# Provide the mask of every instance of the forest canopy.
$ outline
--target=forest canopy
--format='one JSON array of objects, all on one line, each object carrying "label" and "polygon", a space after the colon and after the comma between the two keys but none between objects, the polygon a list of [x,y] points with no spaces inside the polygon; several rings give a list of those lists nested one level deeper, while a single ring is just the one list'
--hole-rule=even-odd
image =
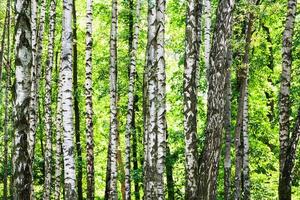
[{"label": "forest canopy", "polygon": [[1,0],[0,8],[0,198],[5,200],[54,199],[80,200],[84,199],[135,200],[175,199],[200,200],[251,200],[300,200],[300,156],[299,152],[300,126],[300,30],[299,0],[82,0]]}]

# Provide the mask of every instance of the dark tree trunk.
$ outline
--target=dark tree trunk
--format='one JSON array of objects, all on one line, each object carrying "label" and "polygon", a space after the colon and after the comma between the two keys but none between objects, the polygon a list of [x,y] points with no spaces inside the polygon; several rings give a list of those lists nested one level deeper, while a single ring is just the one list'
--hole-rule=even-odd
[{"label": "dark tree trunk", "polygon": [[225,84],[226,74],[228,66],[227,65],[228,53],[230,45],[231,28],[232,18],[232,13],[234,5],[234,1],[221,0],[218,6],[217,13],[216,24],[210,56],[210,64],[208,76],[208,108],[207,119],[206,136],[203,150],[200,161],[199,189],[200,191],[198,199],[203,200],[212,199],[216,199],[217,183],[216,185],[219,165],[221,146],[221,141],[223,137],[224,120],[225,92]]},{"label": "dark tree trunk", "polygon": [[75,127],[75,140],[76,144],[77,160],[77,171],[76,175],[77,185],[78,200],[82,200],[83,199],[82,180],[82,162],[83,164],[82,157],[82,153],[80,133],[80,116],[78,86],[78,67],[77,63],[78,61],[77,40],[77,21],[75,0],[71,0],[73,1],[72,13],[73,17],[73,81],[74,95],[73,93],[74,99],[74,113],[75,119],[74,123]]},{"label": "dark tree trunk", "polygon": [[283,34],[283,48],[282,59],[283,57],[282,66],[281,81],[279,101],[279,120],[280,130],[279,134],[280,146],[280,165],[279,188],[279,200],[291,200],[291,191],[292,171],[294,164],[294,159],[295,153],[293,149],[295,149],[297,145],[299,137],[297,137],[299,134],[299,114],[298,116],[294,132],[290,138],[290,113],[291,107],[290,98],[290,94],[292,59],[292,43],[297,4],[297,0],[289,0],[286,20],[285,27]]}]

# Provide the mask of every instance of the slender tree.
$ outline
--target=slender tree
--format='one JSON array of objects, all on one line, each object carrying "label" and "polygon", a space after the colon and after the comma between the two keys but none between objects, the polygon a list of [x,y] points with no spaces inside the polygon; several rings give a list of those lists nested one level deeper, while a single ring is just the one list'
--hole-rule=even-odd
[{"label": "slender tree", "polygon": [[72,32],[73,30],[73,84],[74,92],[73,90],[74,106],[74,113],[75,121],[74,119],[75,131],[76,153],[77,171],[76,176],[77,184],[78,200],[82,200],[83,198],[82,181],[82,166],[83,162],[82,157],[82,151],[80,133],[80,112],[79,103],[78,76],[78,64],[77,35],[77,17],[76,6],[76,2],[77,1],[73,0],[72,5],[72,9],[73,27]]},{"label": "slender tree", "polygon": [[290,98],[291,72],[292,64],[292,40],[293,36],[295,19],[296,13],[297,1],[293,0],[289,0],[284,32],[283,33],[283,44],[282,59],[283,57],[282,66],[281,81],[279,99],[279,124],[280,130],[279,134],[280,146],[280,156],[279,161],[280,165],[279,188],[279,200],[291,200],[291,192],[292,170],[294,166],[295,152],[299,138],[300,133],[299,126],[300,115],[298,115],[294,130],[290,137],[290,105],[291,107]]},{"label": "slender tree", "polygon": [[32,65],[32,49],[31,26],[30,28],[31,20],[30,3],[32,2],[28,0],[17,0],[15,3],[15,13],[16,17],[15,34],[15,38],[16,50],[15,59],[16,73],[14,107],[15,116],[14,127],[15,131],[14,136],[13,170],[14,184],[14,199],[31,199],[32,183],[32,171],[30,151],[30,143],[28,139],[30,133],[29,120],[29,112],[28,114],[30,98],[30,73]]},{"label": "slender tree", "polygon": [[61,189],[62,163],[62,140],[61,142],[62,134],[62,119],[61,100],[62,96],[61,89],[61,67],[58,77],[59,75],[57,86],[58,84],[58,91],[57,104],[56,123],[56,137],[55,142],[56,140],[55,149],[56,150],[55,157],[55,169],[54,188],[54,199],[56,200],[60,200],[61,193]]},{"label": "slender tree", "polygon": [[138,45],[139,26],[140,10],[141,5],[140,0],[137,0],[136,11],[136,20],[134,24],[134,33],[132,34],[132,38],[129,38],[130,41],[131,39],[130,57],[130,64],[129,70],[130,68],[129,77],[128,102],[127,109],[126,135],[126,145],[125,156],[126,154],[125,161],[125,198],[126,200],[130,200],[131,198],[131,177],[130,175],[131,171],[130,162],[131,164],[131,159],[130,155],[131,151],[131,135],[135,134],[135,127],[134,116],[135,108],[134,110],[135,98],[135,90],[136,68],[136,57]]},{"label": "slender tree", "polygon": [[87,2],[86,19],[86,80],[85,84],[86,102],[86,134],[87,140],[86,138],[87,144],[86,146],[87,150],[87,199],[92,200],[93,200],[95,195],[94,194],[95,189],[94,186],[94,156],[93,125],[93,119],[92,88],[92,47],[93,43],[92,34],[92,10],[93,6],[92,5],[93,1],[92,0],[88,0]]},{"label": "slender tree", "polygon": [[32,39],[31,45],[32,53],[32,57],[31,78],[31,85],[30,98],[31,96],[30,103],[29,119],[30,121],[30,132],[28,140],[29,140],[29,147],[28,145],[29,150],[29,154],[32,160],[33,160],[34,148],[35,142],[35,138],[37,122],[37,91],[37,85],[36,83],[37,79],[37,75],[36,75],[38,71],[37,68],[37,61],[36,57],[37,52],[36,47],[37,49],[37,1],[35,0],[31,0],[31,29],[32,35],[31,39]]},{"label": "slender tree", "polygon": [[156,13],[157,33],[156,56],[157,72],[156,70],[157,76],[157,119],[157,150],[157,172],[158,176],[157,183],[157,199],[164,199],[164,175],[166,152],[166,130],[167,126],[166,121],[166,83],[165,60],[165,52],[164,48],[165,38],[165,8],[166,0],[157,0],[157,9]]},{"label": "slender tree", "polygon": [[48,48],[48,53],[45,80],[46,78],[45,85],[45,114],[46,136],[45,159],[45,176],[44,191],[44,195],[43,199],[48,200],[50,199],[51,191],[51,187],[52,169],[51,165],[52,155],[52,111],[51,107],[52,101],[51,102],[52,86],[52,72],[54,60],[54,39],[55,31],[56,9],[56,4],[55,0],[51,0],[50,5],[50,21],[49,19],[50,28],[48,38],[49,43]]},{"label": "slender tree", "polygon": [[186,32],[185,62],[184,65],[184,84],[184,122],[185,144],[185,166],[186,172],[185,199],[198,199],[198,163],[197,140],[197,80],[196,73],[199,67],[197,62],[199,55],[198,42],[197,35],[199,26],[197,22],[198,16],[199,11],[197,10],[199,2],[198,0],[189,0],[187,7]]},{"label": "slender tree", "polygon": [[204,47],[205,45],[204,52],[204,60],[207,73],[207,77],[208,77],[209,63],[210,52],[211,44],[211,0],[204,0],[204,13],[205,19],[204,36]]},{"label": "slender tree", "polygon": [[200,161],[200,172],[199,183],[200,194],[197,198],[202,200],[207,199],[216,199],[216,184],[219,165],[221,146],[221,142],[224,125],[223,122],[224,118],[225,94],[225,82],[228,65],[226,65],[228,57],[229,45],[231,31],[232,13],[234,5],[234,0],[221,0],[218,5],[217,12],[216,24],[210,56],[210,64],[208,76],[208,110],[207,117],[206,136],[203,150]]},{"label": "slender tree", "polygon": [[62,96],[61,101],[62,118],[63,136],[63,144],[64,170],[64,179],[65,195],[65,199],[69,200],[73,199],[77,199],[76,189],[75,172],[75,163],[73,151],[74,149],[74,145],[73,141],[74,131],[73,123],[72,94],[73,89],[72,84],[72,70],[73,72],[72,63],[72,46],[73,42],[72,31],[72,8],[73,4],[72,0],[63,0],[63,25],[62,48],[61,75],[62,82],[61,87]]},{"label": "slender tree", "polygon": [[110,45],[110,140],[111,150],[110,154],[111,160],[110,164],[111,166],[110,182],[109,199],[115,200],[118,198],[117,193],[117,154],[118,144],[117,140],[118,134],[118,130],[117,107],[117,25],[118,19],[117,0],[112,0],[112,13],[111,22]]},{"label": "slender tree", "polygon": [[156,47],[156,18],[156,0],[148,0],[148,37],[146,65],[146,72],[145,76],[147,76],[147,93],[146,91],[147,99],[146,104],[147,108],[146,119],[146,126],[147,124],[145,139],[146,147],[144,159],[145,164],[144,179],[144,199],[156,199],[156,181],[157,177],[156,164],[157,153],[155,148],[157,143],[156,130],[157,130],[156,121],[156,92],[157,88],[156,67]]}]

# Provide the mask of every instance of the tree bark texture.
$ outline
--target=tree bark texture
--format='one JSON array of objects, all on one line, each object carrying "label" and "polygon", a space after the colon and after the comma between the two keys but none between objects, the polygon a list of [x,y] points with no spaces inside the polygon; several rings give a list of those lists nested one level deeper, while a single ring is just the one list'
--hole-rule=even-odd
[{"label": "tree bark texture", "polygon": [[16,77],[14,107],[15,119],[14,126],[15,130],[14,137],[13,169],[14,185],[14,199],[18,199],[23,200],[28,199],[32,199],[31,193],[32,189],[32,162],[30,154],[30,140],[29,142],[30,130],[29,112],[30,94],[31,82],[30,82],[32,62],[33,61],[32,54],[32,32],[30,24],[31,24],[31,14],[30,10],[31,2],[30,0],[17,0],[15,3],[15,13],[16,17],[15,34],[16,54],[15,55]]},{"label": "tree bark texture", "polygon": [[232,13],[234,5],[234,0],[221,0],[218,5],[217,12],[216,24],[210,56],[210,63],[208,79],[208,110],[207,117],[206,136],[203,150],[200,161],[200,170],[199,184],[200,194],[198,198],[202,200],[209,199],[216,199],[216,184],[219,165],[221,146],[221,141],[223,134],[224,122],[223,124],[224,117],[225,95],[224,93],[225,89],[225,85],[226,73],[228,66],[226,65],[231,33]]},{"label": "tree bark texture", "polygon": [[72,0],[63,0],[63,22],[62,45],[62,50],[61,73],[62,84],[61,89],[62,94],[61,103],[62,116],[63,138],[63,144],[64,170],[64,179],[65,195],[65,199],[70,200],[77,199],[76,188],[76,183],[75,176],[76,178],[75,170],[74,147],[74,143],[73,138],[74,138],[73,115],[73,102],[72,94],[73,90],[72,79],[72,73],[73,69],[72,64],[72,46],[73,42],[72,29],[72,8],[73,4]]}]

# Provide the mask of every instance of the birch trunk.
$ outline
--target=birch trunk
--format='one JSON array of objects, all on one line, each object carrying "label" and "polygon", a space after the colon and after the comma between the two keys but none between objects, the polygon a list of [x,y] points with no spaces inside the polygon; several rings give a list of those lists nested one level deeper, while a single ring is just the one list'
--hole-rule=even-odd
[{"label": "birch trunk", "polygon": [[32,40],[31,36],[32,31],[30,25],[31,21],[30,0],[17,0],[15,3],[15,13],[16,17],[15,34],[15,42],[16,46],[15,53],[16,77],[15,92],[14,106],[15,122],[14,127],[15,131],[14,136],[13,170],[14,184],[14,199],[32,199],[32,162],[30,154],[30,141],[28,140],[30,135],[29,116],[30,88],[30,73],[33,59],[32,56]]},{"label": "birch trunk", "polygon": [[36,56],[37,52],[36,47],[37,49],[37,1],[35,0],[31,0],[31,29],[32,35],[31,37],[32,41],[31,45],[32,53],[32,60],[31,75],[31,79],[30,77],[31,82],[30,97],[31,97],[30,102],[29,120],[30,131],[28,139],[29,145],[28,147],[29,155],[33,161],[34,146],[35,144],[35,138],[37,122],[37,105],[36,92],[37,84],[36,86],[37,74],[37,62]]},{"label": "birch trunk", "polygon": [[93,115],[92,92],[92,47],[93,43],[92,34],[92,16],[93,0],[87,0],[86,19],[86,79],[85,83],[86,105],[86,140],[87,146],[86,144],[87,152],[87,200],[93,200],[95,196],[94,194],[95,190],[94,171],[94,150],[93,127]]},{"label": "birch trunk", "polygon": [[72,99],[73,101],[72,94],[73,89],[72,86],[72,41],[73,37],[72,36],[72,0],[63,0],[63,23],[62,46],[62,52],[61,71],[62,85],[61,90],[62,94],[61,103],[62,116],[63,138],[63,146],[64,168],[64,185],[66,194],[65,195],[65,199],[72,200],[77,198],[76,189],[75,171],[74,148],[74,144],[73,139],[74,137]]},{"label": "birch trunk", "polygon": [[205,23],[204,32],[204,61],[207,74],[207,78],[208,77],[209,65],[210,65],[209,60],[210,55],[211,41],[211,0],[204,0],[205,3],[204,8]]},{"label": "birch trunk", "polygon": [[186,33],[185,61],[184,72],[184,122],[185,144],[185,164],[186,176],[185,195],[185,199],[197,199],[199,194],[198,193],[198,163],[197,140],[197,80],[198,82],[197,73],[199,65],[198,60],[199,59],[198,30],[200,28],[198,22],[198,12],[197,5],[199,4],[198,0],[189,0],[187,8]]},{"label": "birch trunk", "polygon": [[144,183],[144,200],[157,199],[157,180],[158,176],[156,168],[157,154],[157,146],[156,131],[157,133],[156,118],[157,115],[156,110],[156,92],[157,88],[156,65],[156,48],[155,50],[156,44],[156,0],[148,0],[148,34],[147,55],[146,72],[145,76],[147,76],[147,93],[146,91],[147,99],[147,115],[146,119],[147,125],[146,133],[147,133],[145,141],[147,142],[144,161],[145,162]]},{"label": "birch trunk", "polygon": [[126,133],[126,145],[125,156],[126,154],[125,161],[125,198],[126,200],[130,200],[131,198],[131,179],[130,172],[131,166],[130,168],[131,159],[130,155],[131,149],[131,145],[130,138],[131,140],[131,135],[135,134],[135,127],[134,116],[135,108],[134,110],[135,98],[135,90],[136,68],[136,57],[138,45],[139,26],[140,10],[141,5],[140,4],[140,0],[137,0],[136,11],[136,20],[134,24],[134,31],[132,39],[130,55],[130,63],[129,70],[130,68],[129,77],[128,102],[127,109]]},{"label": "birch trunk", "polygon": [[51,165],[52,155],[52,112],[51,108],[52,100],[51,102],[52,86],[52,72],[54,60],[54,43],[55,37],[54,39],[55,31],[56,9],[56,4],[55,0],[51,0],[50,5],[50,27],[48,39],[49,42],[48,47],[48,55],[47,62],[45,80],[46,78],[45,87],[45,110],[46,138],[45,161],[45,173],[44,194],[43,199],[45,200],[49,200],[51,196],[51,187],[52,169]]},{"label": "birch trunk", "polygon": [[[55,156],[55,166],[54,195],[54,199],[56,200],[60,200],[61,193],[61,189],[62,163],[63,165],[62,160],[63,159],[62,154],[62,140],[61,142],[62,134],[62,119],[61,100],[62,96],[61,91],[61,81],[62,83],[61,74],[61,66],[58,73],[56,69],[56,74],[58,78],[57,84],[58,88],[57,101],[56,123],[56,138],[55,151],[56,149]],[[56,58],[55,65],[57,69],[57,59],[58,55],[56,53]]]},{"label": "birch trunk", "polygon": [[157,199],[161,200],[164,199],[164,175],[166,152],[166,94],[166,84],[165,61],[165,52],[164,48],[165,28],[165,8],[166,0],[157,0],[156,22],[157,24],[157,49],[156,51],[157,76],[157,123],[157,165],[156,163],[158,177],[157,184]]},{"label": "birch trunk", "polygon": [[279,161],[280,165],[279,188],[279,200],[291,200],[291,184],[292,176],[291,178],[292,169],[289,165],[293,164],[292,160],[288,160],[286,158],[294,155],[289,155],[290,145],[289,143],[293,143],[294,137],[290,138],[290,91],[291,79],[292,57],[292,42],[295,20],[297,1],[295,0],[289,0],[288,3],[287,18],[286,16],[285,28],[283,34],[283,44],[282,59],[283,57],[282,66],[281,81],[279,99],[279,124],[280,130],[279,134],[280,146],[280,156]]},{"label": "birch trunk", "polygon": [[117,0],[112,0],[112,13],[111,22],[110,45],[110,130],[111,160],[110,189],[109,200],[118,200],[117,187],[117,153],[118,147],[117,143],[118,131],[117,106],[117,25],[118,19]]},{"label": "birch trunk", "polygon": [[231,33],[232,13],[234,5],[234,0],[226,1],[228,0],[221,0],[218,5],[216,23],[215,32],[213,38],[213,42],[210,55],[210,63],[208,79],[208,108],[207,119],[206,136],[204,144],[204,147],[201,158],[199,184],[200,194],[198,199],[203,200],[216,198],[216,184],[218,172],[220,156],[222,135],[224,126],[223,122],[224,118],[225,95],[224,97],[226,73],[228,66],[226,65]]}]

